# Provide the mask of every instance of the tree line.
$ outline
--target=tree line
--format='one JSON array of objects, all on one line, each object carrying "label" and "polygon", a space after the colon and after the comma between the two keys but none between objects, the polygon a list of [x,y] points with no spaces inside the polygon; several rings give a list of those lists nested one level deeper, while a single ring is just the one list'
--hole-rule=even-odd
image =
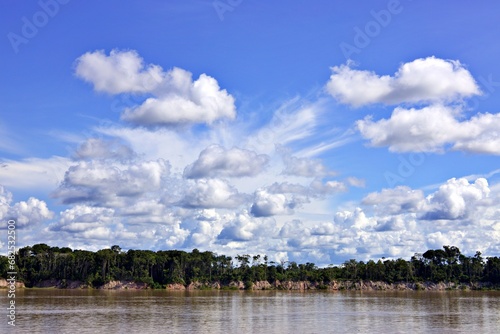
[{"label": "tree line", "polygon": [[[117,245],[95,252],[83,250],[73,250],[67,247],[51,247],[45,244],[37,244],[19,249],[14,256],[19,281],[23,281],[27,287],[31,287],[45,280],[80,281],[93,287],[98,287],[110,281],[116,280],[142,282],[154,288],[163,288],[166,284],[179,283],[185,285],[195,282],[206,283],[218,282],[225,284],[234,281],[242,281],[248,283],[259,281],[304,281],[328,283],[333,281],[350,280],[363,280],[382,281],[387,283],[402,282],[444,282],[467,283],[486,282],[495,285],[500,285],[500,257],[484,257],[479,251],[472,256],[464,256],[456,246],[443,246],[443,249],[429,250],[423,253],[416,253],[410,260],[398,259],[383,259],[376,261],[370,260],[365,262],[352,259],[338,266],[319,268],[313,263],[300,264],[286,261],[277,262],[269,261],[267,256],[243,254],[232,257],[195,249],[190,252],[175,250],[158,251],[144,250],[129,250],[125,252]],[[8,258],[0,255],[0,273],[5,278],[8,271]]]}]

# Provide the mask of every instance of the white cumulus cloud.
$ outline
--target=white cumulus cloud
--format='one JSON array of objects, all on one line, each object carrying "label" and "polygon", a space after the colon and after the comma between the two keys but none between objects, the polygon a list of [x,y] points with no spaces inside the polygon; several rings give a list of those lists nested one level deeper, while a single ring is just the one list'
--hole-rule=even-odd
[{"label": "white cumulus cloud", "polygon": [[326,90],[340,102],[358,107],[364,105],[378,103],[391,104],[425,102],[448,101],[480,94],[479,87],[468,70],[458,60],[445,60],[435,57],[419,58],[411,62],[402,64],[394,76],[380,76],[373,72],[353,69],[350,63],[332,68],[333,73],[326,86]]},{"label": "white cumulus cloud", "polygon": [[285,168],[282,172],[286,175],[291,175],[307,177],[320,177],[328,175],[333,175],[334,173],[327,168],[319,159],[304,158],[300,158],[288,155],[284,155],[283,160],[285,164]]},{"label": "white cumulus cloud", "polygon": [[181,200],[180,204],[185,207],[192,208],[235,208],[241,205],[247,200],[247,196],[239,193],[237,189],[225,181],[220,179],[198,179],[191,182],[186,191],[185,197]]},{"label": "white cumulus cloud", "polygon": [[262,172],[269,161],[269,156],[262,154],[258,154],[252,151],[235,147],[227,150],[218,145],[211,145],[202,151],[196,161],[192,164],[186,167],[184,171],[185,178],[196,178],[213,177],[217,176],[222,177],[235,177],[254,176]]},{"label": "white cumulus cloud", "polygon": [[477,205],[482,200],[488,197],[490,191],[487,180],[483,178],[476,179],[474,183],[470,183],[464,178],[457,179],[454,177],[439,187],[438,191],[432,194],[427,197],[427,211],[423,216],[424,219],[434,220],[439,219],[448,219],[452,220],[462,218],[467,218],[470,213],[478,209]]},{"label": "white cumulus cloud", "polygon": [[130,162],[126,164],[114,163],[99,160],[85,161],[80,161],[68,169],[65,175],[64,180],[56,191],[53,192],[53,196],[61,199],[63,203],[67,204],[78,203],[90,203],[100,206],[120,206],[124,205],[124,199],[128,197],[135,198],[145,193],[159,191],[163,179],[169,174],[170,165],[166,161],[159,159],[155,161]]},{"label": "white cumulus cloud", "polygon": [[112,50],[108,56],[102,51],[89,52],[76,59],[76,75],[94,85],[95,90],[115,94],[125,93],[148,94],[147,98],[141,104],[125,109],[121,117],[122,119],[138,125],[153,126],[199,123],[211,124],[217,120],[224,118],[234,119],[236,115],[234,99],[226,90],[220,89],[217,80],[205,74],[201,74],[198,79],[193,80],[191,73],[183,69],[175,68],[165,72],[159,65],[145,65],[143,59],[134,51],[124,51]]},{"label": "white cumulus cloud", "polygon": [[144,93],[153,91],[161,84],[164,79],[164,74],[162,68],[156,65],[145,65],[143,60],[135,50],[126,51],[112,50],[108,57],[102,49],[94,52],[88,52],[79,57],[76,61],[76,65],[75,72],[77,76],[88,82],[93,84],[95,90],[113,94],[126,93]]},{"label": "white cumulus cloud", "polygon": [[416,212],[422,205],[422,201],[424,201],[424,193],[420,190],[414,190],[406,186],[399,186],[392,189],[384,189],[380,192],[369,193],[361,202],[365,205],[370,205],[375,206],[377,212],[385,214],[395,214],[411,212]]},{"label": "white cumulus cloud", "polygon": [[478,114],[467,120],[461,120],[461,109],[440,105],[432,105],[419,109],[413,108],[407,109],[399,107],[394,110],[390,118],[373,121],[371,115],[356,122],[357,127],[363,137],[369,140],[371,145],[378,147],[387,146],[390,151],[401,152],[441,152],[448,145],[454,150],[459,150],[474,153],[493,154],[500,155],[500,114]]},{"label": "white cumulus cloud", "polygon": [[491,191],[489,187],[488,182],[485,178],[477,178],[472,184],[465,178],[451,178],[434,192],[425,196],[422,190],[415,190],[405,186],[401,186],[391,189],[383,189],[382,191],[371,193],[363,199],[362,204],[372,207],[379,217],[393,217],[404,214],[408,214],[421,220],[449,220],[466,219],[482,211],[482,217],[486,218],[486,207],[493,206],[497,204],[486,201]]},{"label": "white cumulus cloud", "polygon": [[33,197],[31,197],[26,201],[22,201],[12,204],[13,199],[12,194],[0,185],[0,220],[14,220],[17,227],[27,227],[54,218],[54,213],[48,209],[47,204],[43,201]]},{"label": "white cumulus cloud", "polygon": [[84,233],[95,233],[91,231],[98,231],[103,232],[103,228],[109,230],[108,226],[113,223],[115,211],[109,208],[95,207],[84,205],[77,205],[60,213],[59,221],[51,225],[50,229],[54,231],[61,231],[84,235]]},{"label": "white cumulus cloud", "polygon": [[266,217],[276,215],[291,214],[295,211],[292,210],[301,202],[298,203],[293,200],[287,198],[286,194],[273,194],[263,189],[255,192],[255,199],[253,204],[251,208],[251,214],[256,217]]},{"label": "white cumulus cloud", "polygon": [[131,148],[115,139],[116,140],[105,140],[98,138],[89,138],[79,146],[75,153],[75,158],[87,160],[94,159],[123,159],[132,157],[134,153]]}]

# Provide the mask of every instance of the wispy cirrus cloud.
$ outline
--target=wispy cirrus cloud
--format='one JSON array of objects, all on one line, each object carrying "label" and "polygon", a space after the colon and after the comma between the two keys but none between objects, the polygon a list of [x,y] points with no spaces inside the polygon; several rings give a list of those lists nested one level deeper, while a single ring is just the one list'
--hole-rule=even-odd
[{"label": "wispy cirrus cloud", "polygon": [[48,191],[55,188],[63,180],[65,171],[71,166],[72,160],[66,157],[57,156],[53,156],[49,158],[28,158],[20,160],[16,160],[6,159],[1,162],[0,167],[0,184],[13,189],[38,190],[42,189]]}]

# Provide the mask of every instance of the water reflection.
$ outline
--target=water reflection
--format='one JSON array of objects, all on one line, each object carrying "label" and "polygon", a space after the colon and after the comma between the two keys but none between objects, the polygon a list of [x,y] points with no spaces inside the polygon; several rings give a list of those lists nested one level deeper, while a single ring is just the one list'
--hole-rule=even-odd
[{"label": "water reflection", "polygon": [[[495,333],[500,325],[500,292],[346,292],[334,292],[234,291],[193,291],[177,292],[152,290],[144,291],[122,291],[27,289],[18,291],[16,302],[17,310],[16,333],[100,333],[104,331],[108,333],[348,333],[440,333],[447,332],[470,333]],[[9,327],[5,318],[0,325],[0,332],[4,333]],[[7,298],[3,293],[0,299],[1,305],[7,305]]]}]

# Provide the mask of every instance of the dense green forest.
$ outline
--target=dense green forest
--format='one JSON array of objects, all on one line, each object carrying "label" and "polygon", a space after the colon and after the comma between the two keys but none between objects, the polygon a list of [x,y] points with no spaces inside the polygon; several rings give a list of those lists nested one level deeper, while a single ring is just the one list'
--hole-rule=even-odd
[{"label": "dense green forest", "polygon": [[[172,250],[165,251],[135,250],[122,251],[117,245],[94,252],[67,248],[51,247],[45,244],[38,244],[19,249],[15,256],[18,276],[18,281],[23,281],[28,288],[48,279],[80,281],[95,288],[113,280],[126,280],[146,283],[153,288],[161,288],[170,283],[213,282],[228,283],[232,281],[254,282],[259,281],[306,281],[327,283],[332,281],[351,280],[364,280],[381,281],[389,283],[400,282],[453,282],[457,283],[486,282],[496,285],[500,285],[500,257],[483,258],[479,251],[473,256],[464,256],[456,246],[445,246],[441,249],[429,250],[421,254],[416,254],[408,261],[403,259],[370,261],[365,262],[352,259],[339,266],[329,266],[321,269],[312,263],[298,264],[294,262],[277,262],[269,261],[267,256],[238,255],[234,258],[207,251],[201,252],[195,249],[191,252]],[[0,256],[0,272],[5,276],[8,270],[8,257]]]}]

